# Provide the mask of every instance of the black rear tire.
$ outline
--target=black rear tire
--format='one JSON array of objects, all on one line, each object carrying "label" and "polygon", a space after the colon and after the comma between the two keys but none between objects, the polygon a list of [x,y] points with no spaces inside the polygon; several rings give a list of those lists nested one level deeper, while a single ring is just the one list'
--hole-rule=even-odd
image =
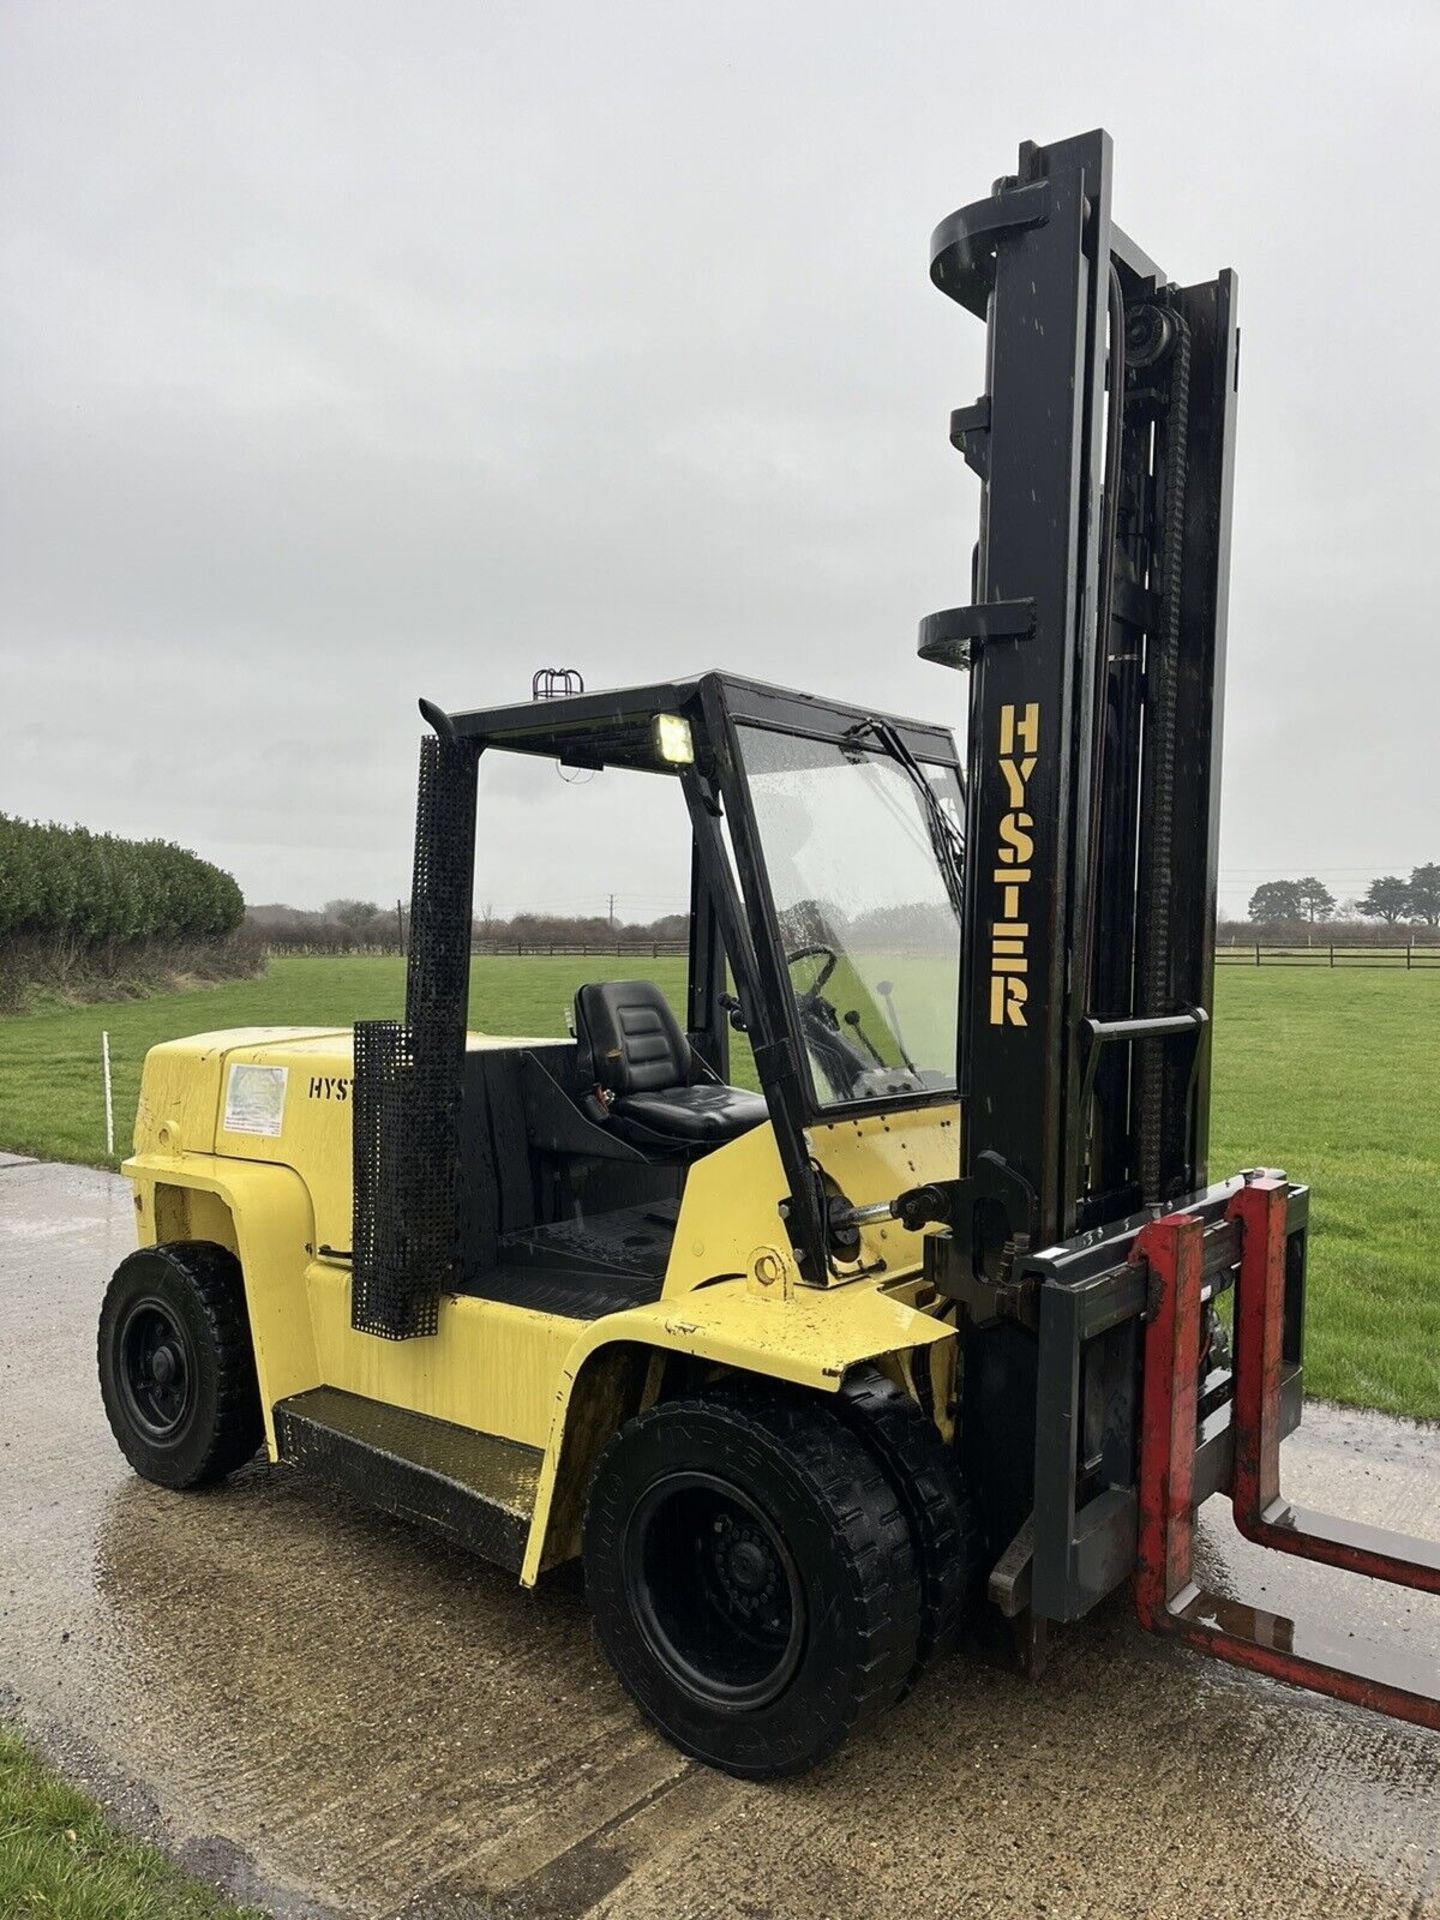
[{"label": "black rear tire", "polygon": [[759,1779],[803,1772],[835,1749],[851,1730],[895,1700],[913,1667],[921,1607],[910,1528],[881,1467],[834,1410],[817,1398],[730,1391],[662,1403],[629,1422],[600,1456],[590,1490],[584,1529],[585,1585],[601,1642],[625,1685],[659,1730],[685,1753],[737,1777]]},{"label": "black rear tire", "polygon": [[177,1489],[198,1487],[220,1480],[254,1457],[263,1436],[263,1420],[240,1267],[230,1250],[207,1242],[186,1242],[139,1249],[120,1263],[106,1292],[100,1316],[97,1356],[102,1399],[116,1441],[136,1472],[159,1485]]},{"label": "black rear tire", "polygon": [[838,1409],[877,1457],[910,1525],[920,1583],[921,1613],[915,1663],[904,1690],[908,1693],[930,1661],[955,1650],[974,1597],[981,1564],[981,1550],[971,1504],[954,1452],[919,1406],[878,1368],[866,1366],[847,1375]]}]

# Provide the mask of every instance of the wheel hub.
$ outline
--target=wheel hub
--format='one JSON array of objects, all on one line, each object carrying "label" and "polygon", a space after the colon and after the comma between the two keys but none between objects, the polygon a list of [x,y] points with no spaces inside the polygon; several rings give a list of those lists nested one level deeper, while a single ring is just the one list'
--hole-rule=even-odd
[{"label": "wheel hub", "polygon": [[796,1568],[774,1526],[743,1491],[703,1471],[681,1471],[658,1482],[638,1504],[627,1531],[627,1582],[644,1631],[672,1676],[694,1696],[732,1712],[754,1709],[779,1696],[799,1665],[805,1641],[803,1593]]},{"label": "wheel hub", "polygon": [[740,1617],[747,1620],[766,1617],[772,1610],[782,1569],[768,1540],[757,1527],[726,1512],[715,1519],[712,1561],[724,1598]]},{"label": "wheel hub", "polygon": [[139,1301],[124,1322],[120,1335],[117,1373],[121,1390],[134,1420],[154,1444],[181,1432],[193,1401],[193,1371],[189,1361],[186,1339],[168,1304],[155,1298]]},{"label": "wheel hub", "polygon": [[767,1568],[766,1557],[755,1544],[749,1541],[741,1541],[732,1551],[730,1558],[730,1573],[735,1584],[743,1590],[753,1592],[764,1586]]}]

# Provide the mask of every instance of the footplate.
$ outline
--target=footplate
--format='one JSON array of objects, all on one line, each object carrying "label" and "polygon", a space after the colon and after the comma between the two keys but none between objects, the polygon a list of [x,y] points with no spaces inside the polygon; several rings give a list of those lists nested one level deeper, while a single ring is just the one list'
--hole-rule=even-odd
[{"label": "footplate", "polygon": [[[1174,1635],[1229,1663],[1440,1731],[1440,1704],[1432,1662],[1337,1635],[1198,1589],[1192,1577],[1196,1439],[1203,1282],[1203,1222],[1183,1213],[1159,1219],[1142,1230],[1131,1258],[1147,1265],[1154,1288],[1154,1312],[1146,1331],[1135,1599],[1143,1626]],[[1241,1533],[1263,1545],[1423,1591],[1440,1591],[1440,1545],[1309,1512],[1286,1503],[1279,1489],[1280,1402],[1287,1245],[1287,1183],[1276,1176],[1250,1178],[1230,1204],[1243,1236],[1235,1306],[1232,1505]]]}]

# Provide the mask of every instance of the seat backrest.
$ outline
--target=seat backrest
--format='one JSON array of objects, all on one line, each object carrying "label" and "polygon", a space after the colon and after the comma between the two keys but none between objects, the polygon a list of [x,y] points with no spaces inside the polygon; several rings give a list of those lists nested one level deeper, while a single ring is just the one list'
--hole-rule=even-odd
[{"label": "seat backrest", "polygon": [[576,1031],[580,1047],[579,1074],[617,1094],[658,1091],[688,1084],[691,1062],[690,1047],[665,997],[653,983],[641,980],[589,983],[578,990],[575,1003]]}]

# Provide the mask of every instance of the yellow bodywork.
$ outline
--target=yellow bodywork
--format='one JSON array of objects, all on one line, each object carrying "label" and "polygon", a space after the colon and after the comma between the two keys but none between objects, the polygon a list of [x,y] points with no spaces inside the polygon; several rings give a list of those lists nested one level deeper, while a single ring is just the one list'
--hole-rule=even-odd
[{"label": "yellow bodywork", "polygon": [[[274,1404],[318,1386],[333,1387],[534,1448],[543,1455],[521,1579],[531,1584],[543,1568],[576,1551],[585,1483],[599,1446],[658,1383],[657,1357],[678,1353],[712,1365],[833,1392],[856,1364],[876,1360],[903,1380],[921,1350],[943,1416],[953,1382],[954,1331],[920,1283],[922,1239],[894,1222],[864,1228],[859,1260],[824,1287],[800,1284],[779,1208],[787,1186],[768,1124],[708,1153],[688,1170],[660,1298],[587,1322],[460,1293],[441,1297],[437,1335],[389,1342],[350,1326],[352,1036],[349,1029],[242,1029],[162,1044],[147,1056],[128,1176],[133,1184],[140,1243],[205,1239],[232,1247],[242,1266],[269,1448],[275,1457]],[[849,1202],[860,1207],[952,1173],[959,1159],[957,1108],[931,1106],[815,1127],[808,1136],[813,1159]],[[471,1049],[530,1043],[471,1034]],[[247,1080],[235,1067],[269,1070]]]}]

